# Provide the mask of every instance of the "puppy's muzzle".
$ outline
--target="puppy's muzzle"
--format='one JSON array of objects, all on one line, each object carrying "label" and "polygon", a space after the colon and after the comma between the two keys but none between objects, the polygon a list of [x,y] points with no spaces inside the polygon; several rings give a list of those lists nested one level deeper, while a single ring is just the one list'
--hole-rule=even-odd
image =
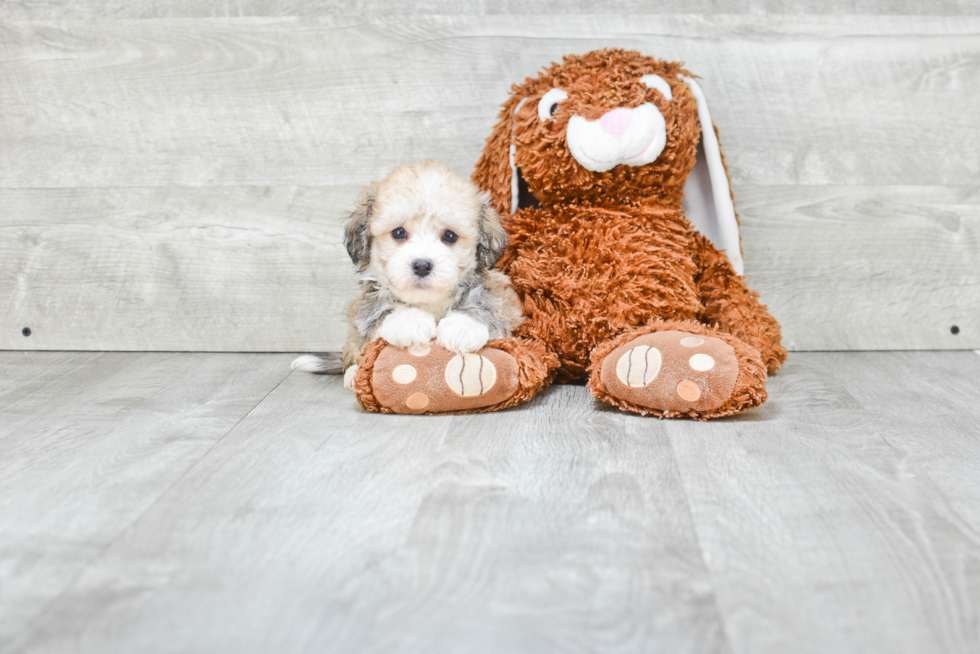
[{"label": "puppy's muzzle", "polygon": [[429,275],[433,267],[432,261],[419,259],[412,262],[412,269],[415,275],[420,278],[424,278]]}]

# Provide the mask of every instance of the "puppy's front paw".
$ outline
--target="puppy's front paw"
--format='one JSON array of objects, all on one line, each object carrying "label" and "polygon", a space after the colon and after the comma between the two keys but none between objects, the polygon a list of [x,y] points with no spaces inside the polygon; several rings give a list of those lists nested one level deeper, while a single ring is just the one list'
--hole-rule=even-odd
[{"label": "puppy's front paw", "polygon": [[489,339],[489,331],[487,325],[464,313],[458,312],[450,312],[438,323],[437,343],[448,350],[458,353],[469,353],[476,352],[485,346]]},{"label": "puppy's front paw", "polygon": [[347,369],[344,373],[344,387],[348,390],[355,391],[354,381],[359,368],[359,364],[354,364]]},{"label": "puppy's front paw", "polygon": [[423,311],[413,308],[397,309],[386,317],[377,331],[377,335],[395,347],[405,348],[430,343],[436,336],[436,322],[433,316]]}]

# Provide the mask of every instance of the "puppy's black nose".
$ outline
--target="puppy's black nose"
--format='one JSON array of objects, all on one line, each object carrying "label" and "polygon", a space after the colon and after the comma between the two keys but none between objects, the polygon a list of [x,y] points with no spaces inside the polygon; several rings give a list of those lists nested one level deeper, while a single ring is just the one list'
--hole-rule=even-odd
[{"label": "puppy's black nose", "polygon": [[432,271],[432,262],[428,260],[415,260],[412,265],[413,271],[418,277],[423,278],[427,276]]}]

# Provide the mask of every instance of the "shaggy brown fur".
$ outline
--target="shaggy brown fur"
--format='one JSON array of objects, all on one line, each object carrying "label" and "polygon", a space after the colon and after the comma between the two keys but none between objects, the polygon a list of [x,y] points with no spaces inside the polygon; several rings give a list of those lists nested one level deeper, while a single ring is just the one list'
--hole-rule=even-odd
[{"label": "shaggy brown fur", "polygon": [[[694,229],[682,210],[683,185],[694,168],[700,133],[697,102],[689,86],[678,76],[694,77],[677,65],[621,50],[603,50],[567,58],[512,89],[472,177],[504,219],[511,243],[497,267],[509,276],[522,301],[525,320],[512,337],[487,344],[510,354],[518,365],[519,389],[510,399],[475,411],[490,411],[527,400],[556,379],[562,382],[589,382],[590,393],[604,402],[644,415],[704,419],[735,414],[766,401],[765,376],[781,365],[787,354],[780,344],[780,326],[732,267],[727,256]],[[667,143],[657,159],[644,165],[617,165],[604,172],[593,172],[580,165],[570,152],[566,132],[573,114],[593,122],[618,107],[631,109],[652,102],[664,117]],[[385,343],[378,340],[367,347],[355,383],[362,405],[371,411],[392,412],[378,401],[372,389],[372,368]],[[530,200],[512,213],[511,146]],[[556,87],[568,94],[544,121],[537,105],[545,94]],[[600,376],[605,358],[620,346],[619,367],[626,361],[625,378],[613,361],[606,378],[622,395],[617,397]],[[641,82],[644,75],[659,75],[670,87],[673,99]],[[634,351],[643,357],[643,368],[632,369]],[[668,406],[705,407],[682,411],[652,408]],[[655,346],[627,344],[639,337]]]},{"label": "shaggy brown fur", "polygon": [[[526,320],[515,334],[541,343],[560,359],[559,382],[583,382],[605,354],[630,338],[662,328],[663,321],[684,321],[690,333],[716,332],[734,347],[743,365],[735,394],[724,407],[700,418],[731,414],[765,401],[765,371],[774,372],[787,357],[780,343],[780,327],[722,253],[691,227],[682,210],[683,185],[694,166],[700,131],[695,97],[678,75],[693,76],[677,65],[621,50],[604,50],[567,58],[520,85],[514,85],[472,178],[489,193],[510,234],[510,248],[498,266],[509,276],[522,299]],[[571,115],[593,120],[618,107],[632,108],[652,101],[666,118],[667,144],[655,162],[642,166],[619,165],[602,173],[587,171],[571,156],[564,136]],[[538,206],[511,210],[510,143],[516,144],[515,162]],[[540,121],[536,107],[538,99],[554,87],[569,93],[550,121]],[[675,416],[629,405],[607,394],[593,374],[590,389],[600,399],[636,412]],[[639,81],[646,74],[658,74],[672,86],[672,102]]]}]

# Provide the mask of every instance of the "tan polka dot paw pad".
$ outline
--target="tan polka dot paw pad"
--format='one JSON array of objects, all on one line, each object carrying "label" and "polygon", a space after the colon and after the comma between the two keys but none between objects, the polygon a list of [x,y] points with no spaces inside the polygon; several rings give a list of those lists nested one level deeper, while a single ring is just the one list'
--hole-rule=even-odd
[{"label": "tan polka dot paw pad", "polygon": [[711,411],[724,404],[732,396],[739,373],[738,360],[733,346],[718,338],[675,330],[650,333],[634,339],[612,351],[602,362],[601,379],[610,395],[636,405],[657,410],[686,413]]},{"label": "tan polka dot paw pad", "polygon": [[477,353],[455,354],[434,343],[411,349],[403,349],[388,345],[382,350],[374,364],[371,381],[374,396],[382,406],[396,413],[414,414],[465,411],[499,404],[513,395],[518,388],[518,367],[514,357],[500,350],[486,347]]}]

